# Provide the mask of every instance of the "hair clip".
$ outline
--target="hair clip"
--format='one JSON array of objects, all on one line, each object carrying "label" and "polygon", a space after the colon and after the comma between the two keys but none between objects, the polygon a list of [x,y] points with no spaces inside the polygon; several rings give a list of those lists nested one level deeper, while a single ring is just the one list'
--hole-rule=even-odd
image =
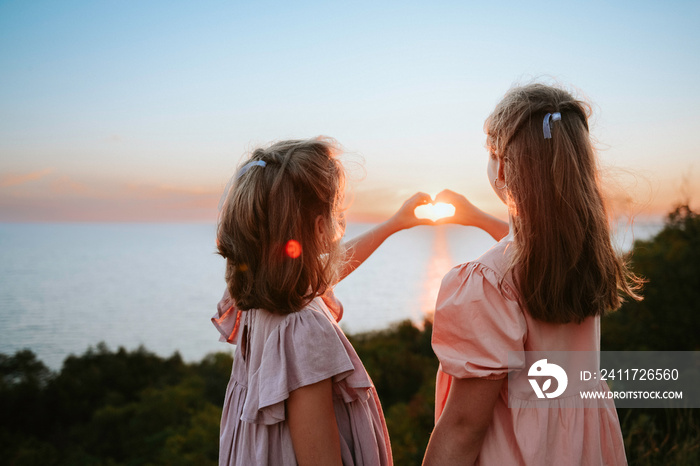
[{"label": "hair clip", "polygon": [[551,121],[557,121],[561,120],[561,113],[556,112],[554,113],[547,113],[544,118],[543,123],[543,131],[545,139],[551,139],[550,118],[551,116]]},{"label": "hair clip", "polygon": [[218,206],[219,213],[221,211],[229,192],[235,181],[237,181],[244,174],[254,166],[266,167],[266,162],[261,160],[255,160],[257,161],[252,161],[243,166],[235,176],[231,177],[227,184],[221,197]]},{"label": "hair clip", "polygon": [[236,177],[236,179],[238,179],[244,175],[250,169],[255,166],[265,167],[266,166],[266,162],[261,160],[256,160],[248,163],[241,168],[238,173]]}]

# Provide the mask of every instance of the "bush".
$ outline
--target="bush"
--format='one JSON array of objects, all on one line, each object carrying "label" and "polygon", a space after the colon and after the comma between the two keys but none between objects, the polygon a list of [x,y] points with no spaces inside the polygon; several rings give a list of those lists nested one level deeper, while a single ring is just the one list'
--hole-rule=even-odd
[{"label": "bush", "polygon": [[141,348],[130,353],[122,348],[113,353],[102,343],[96,349],[90,348],[83,356],[69,356],[58,374],[51,373],[28,349],[18,352],[12,357],[0,355],[0,399],[3,415],[0,419],[0,455],[8,464],[105,465],[216,464],[218,459],[218,430],[225,387],[230,373],[231,357],[225,354],[211,355],[198,364],[185,364],[177,353],[169,358],[163,359]]}]

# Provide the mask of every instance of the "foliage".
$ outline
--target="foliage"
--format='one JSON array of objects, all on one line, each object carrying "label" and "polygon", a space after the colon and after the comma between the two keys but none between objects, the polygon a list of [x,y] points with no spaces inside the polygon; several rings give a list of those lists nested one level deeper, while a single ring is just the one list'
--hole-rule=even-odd
[{"label": "foliage", "polygon": [[434,423],[434,407],[435,379],[438,363],[431,346],[432,322],[426,320],[422,329],[417,328],[409,321],[405,321],[388,330],[362,334],[349,337],[368,372],[372,378],[382,403],[390,436],[395,465],[421,464]]},{"label": "foliage", "polygon": [[647,281],[643,291],[644,299],[640,302],[631,301],[624,303],[621,309],[605,317],[602,324],[602,349],[610,351],[632,350],[637,351],[691,351],[700,350],[700,341],[697,337],[700,332],[700,215],[686,206],[679,207],[670,213],[663,229],[653,238],[647,241],[635,241],[632,257],[632,270]]},{"label": "foliage", "polygon": [[650,409],[628,408],[617,410],[620,416],[626,451],[630,466],[683,465],[700,465],[700,428],[699,409]]},{"label": "foliage", "polygon": [[177,353],[165,360],[141,348],[130,353],[122,348],[113,353],[101,343],[96,349],[90,348],[84,355],[67,357],[60,373],[53,374],[28,350],[19,351],[13,356],[0,355],[0,448],[0,457],[10,465],[163,465],[216,464],[218,457],[218,434],[222,400],[232,361],[227,354],[210,355],[198,364],[185,364]]},{"label": "foliage", "polygon": [[[619,310],[604,317],[601,326],[601,350],[610,351],[700,351],[700,286],[700,215],[683,204],[668,215],[663,229],[652,240],[635,242],[632,257],[632,268],[634,273],[648,280],[643,291],[644,299],[640,302],[631,301],[624,303]],[[700,464],[700,448],[699,409],[644,409],[618,408],[628,458],[630,465],[646,466],[671,464],[678,465]]]}]

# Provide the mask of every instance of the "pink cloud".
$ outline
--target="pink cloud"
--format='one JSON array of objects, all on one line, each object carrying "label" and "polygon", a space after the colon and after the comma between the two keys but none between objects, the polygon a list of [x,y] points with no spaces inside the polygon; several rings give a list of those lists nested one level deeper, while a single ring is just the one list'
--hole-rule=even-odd
[{"label": "pink cloud", "polygon": [[219,190],[205,187],[180,186],[163,184],[130,184],[108,179],[82,178],[77,179],[63,175],[50,177],[48,184],[37,186],[23,186],[18,191],[16,183],[12,185],[16,188],[7,196],[0,198],[0,221],[19,222],[86,221],[107,222],[215,222],[217,213],[216,207],[220,196]]},{"label": "pink cloud", "polygon": [[22,174],[7,174],[0,177],[0,187],[9,187],[22,185],[30,182],[39,180],[55,170],[51,168],[46,169]]},{"label": "pink cloud", "polygon": [[124,187],[124,195],[131,198],[154,200],[165,200],[169,199],[173,200],[187,198],[207,198],[221,194],[217,190],[198,187],[167,185],[163,184],[159,185],[143,185],[129,184]]},{"label": "pink cloud", "polygon": [[51,183],[51,192],[55,195],[76,195],[88,197],[94,195],[94,189],[83,183],[77,182],[67,176],[62,176]]}]

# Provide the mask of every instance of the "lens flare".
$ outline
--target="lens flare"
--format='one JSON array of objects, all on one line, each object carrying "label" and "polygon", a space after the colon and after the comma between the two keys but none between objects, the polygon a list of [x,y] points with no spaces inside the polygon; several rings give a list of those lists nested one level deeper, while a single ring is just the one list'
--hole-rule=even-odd
[{"label": "lens flare", "polygon": [[302,249],[301,245],[297,240],[291,239],[286,243],[285,250],[286,255],[291,258],[295,259],[299,257],[302,253]]}]

